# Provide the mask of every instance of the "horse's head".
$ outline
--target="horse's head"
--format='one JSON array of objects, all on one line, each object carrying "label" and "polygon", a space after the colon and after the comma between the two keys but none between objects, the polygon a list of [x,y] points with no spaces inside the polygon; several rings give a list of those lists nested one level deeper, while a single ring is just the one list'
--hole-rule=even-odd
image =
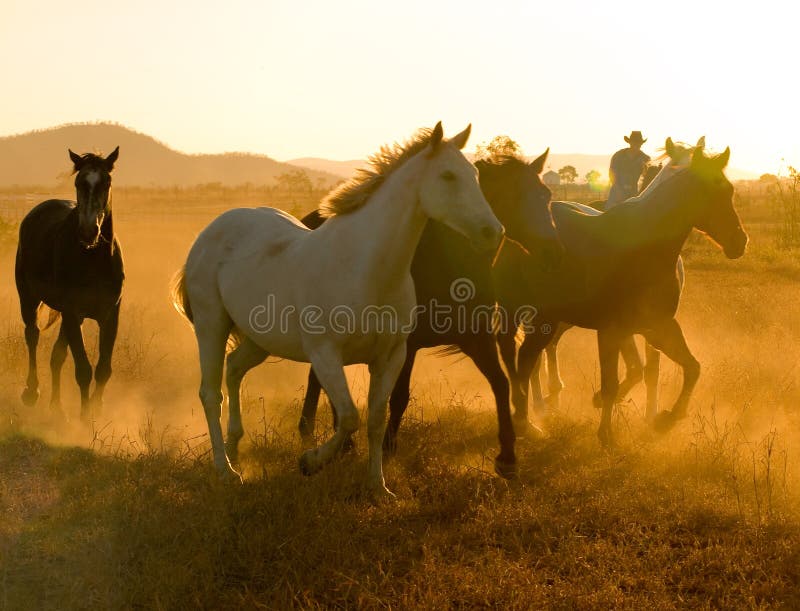
[{"label": "horse's head", "polygon": [[549,148],[539,157],[528,163],[516,157],[505,157],[498,160],[482,160],[475,163],[479,170],[481,187],[498,218],[506,228],[509,237],[521,243],[524,247],[541,261],[545,269],[551,270],[557,267],[563,254],[563,246],[560,241],[552,218],[550,206],[551,191],[541,180],[540,176],[549,153]]},{"label": "horse's head", "polygon": [[733,206],[733,187],[724,174],[730,155],[730,149],[726,148],[720,155],[706,156],[701,148],[694,151],[687,171],[690,172],[702,196],[695,227],[706,234],[721,247],[728,258],[734,259],[743,256],[748,241],[748,237],[742,226],[738,215]]},{"label": "horse's head", "polygon": [[105,158],[91,153],[87,153],[81,156],[69,150],[69,154],[74,166],[78,216],[78,232],[81,243],[87,248],[91,248],[97,245],[101,235],[101,228],[105,219],[111,210],[110,192],[111,186],[111,172],[119,153],[119,146]]},{"label": "horse's head", "polygon": [[471,125],[450,140],[444,140],[442,126],[438,123],[432,133],[427,149],[423,154],[426,162],[420,178],[419,201],[421,208],[426,215],[449,226],[469,239],[478,250],[493,250],[498,247],[504,233],[503,227],[491,210],[478,184],[476,168],[465,158],[461,151],[468,139]]},{"label": "horse's head", "polygon": [[705,146],[705,137],[703,136],[697,142],[695,146],[688,145],[681,143],[676,143],[670,138],[666,138],[663,155],[658,160],[667,162],[656,166],[650,166],[649,170],[658,167],[658,171],[649,180],[640,193],[626,201],[643,202],[652,195],[660,185],[680,171],[686,168],[690,165],[694,151],[703,151]]}]

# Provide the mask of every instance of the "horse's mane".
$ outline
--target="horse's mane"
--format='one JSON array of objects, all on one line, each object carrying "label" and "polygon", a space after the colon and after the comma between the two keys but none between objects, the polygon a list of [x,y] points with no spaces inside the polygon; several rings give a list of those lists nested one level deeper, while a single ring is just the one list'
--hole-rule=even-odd
[{"label": "horse's mane", "polygon": [[[696,145],[692,145],[684,142],[673,142],[675,149],[687,156],[691,155],[697,147]],[[659,154],[651,160],[651,163],[661,163],[665,162],[669,163],[670,157],[667,153],[665,145],[656,149]]]},{"label": "horse's mane", "polygon": [[322,201],[319,208],[320,215],[326,218],[351,212],[363,206],[392,173],[405,162],[425,148],[429,144],[433,130],[428,128],[423,128],[418,130],[410,140],[401,144],[383,145],[380,150],[369,158],[369,167],[359,169],[353,177],[327,194]]}]

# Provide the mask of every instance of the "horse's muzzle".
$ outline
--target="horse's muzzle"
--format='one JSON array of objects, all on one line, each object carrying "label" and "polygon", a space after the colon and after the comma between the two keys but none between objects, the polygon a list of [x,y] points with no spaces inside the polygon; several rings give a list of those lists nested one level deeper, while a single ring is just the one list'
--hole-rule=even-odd
[{"label": "horse's muzzle", "polygon": [[740,229],[732,240],[726,242],[723,246],[723,253],[730,259],[739,259],[745,252],[749,239],[747,233]]},{"label": "horse's muzzle", "polygon": [[473,248],[479,252],[492,252],[497,250],[505,234],[505,228],[499,223],[495,224],[485,225],[481,228],[477,236],[473,237],[471,241]]}]

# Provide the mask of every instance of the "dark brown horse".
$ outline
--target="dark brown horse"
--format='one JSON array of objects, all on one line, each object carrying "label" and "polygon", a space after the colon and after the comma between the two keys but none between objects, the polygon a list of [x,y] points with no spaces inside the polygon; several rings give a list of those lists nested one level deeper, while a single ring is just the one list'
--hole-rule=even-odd
[{"label": "dark brown horse", "polygon": [[[36,351],[40,332],[37,323],[37,312],[42,303],[61,315],[61,325],[50,360],[52,379],[51,407],[60,412],[60,373],[69,346],[75,362],[75,376],[81,392],[81,420],[89,419],[90,405],[100,407],[105,386],[111,374],[111,358],[116,336],[124,275],[122,253],[114,234],[111,201],[111,173],[119,152],[118,146],[107,158],[88,153],[81,156],[69,151],[74,167],[77,202],[62,200],[47,200],[34,207],[23,220],[20,227],[15,273],[29,356],[29,370],[22,400],[27,405],[34,405],[39,396]],[[95,373],[96,387],[91,399],[88,395],[93,373],[84,346],[81,325],[86,317],[97,321],[99,326],[99,356]]]},{"label": "dark brown horse", "polygon": [[674,173],[637,202],[624,202],[604,214],[592,216],[569,202],[552,203],[553,218],[565,251],[558,273],[540,274],[535,258],[509,241],[501,247],[493,272],[500,306],[510,312],[526,304],[536,305],[537,317],[526,325],[524,343],[517,349],[513,328],[497,336],[502,356],[510,375],[516,417],[527,420],[527,399],[520,401],[537,358],[551,338],[541,330],[555,329],[561,322],[597,330],[600,360],[602,416],[598,434],[604,446],[612,443],[611,414],[619,389],[617,367],[621,346],[633,334],[642,334],[649,343],[683,368],[683,388],[672,410],[660,413],[655,421],[656,428],[666,430],[687,413],[690,396],[699,375],[699,365],[688,348],[675,316],[681,292],[677,264],[682,246],[694,227],[719,244],[730,259],[743,256],[748,238],[732,205],[733,188],[723,172],[729,158],[729,150],[715,157],[708,157],[697,147],[688,166]]},{"label": "dark brown horse", "polygon": [[[423,348],[448,346],[445,352],[463,352],[472,360],[490,384],[495,397],[499,428],[500,452],[495,461],[496,472],[504,476],[513,476],[516,466],[514,447],[515,433],[511,422],[508,381],[499,361],[491,321],[495,300],[491,277],[492,257],[475,251],[466,239],[439,222],[429,221],[417,248],[411,268],[418,303],[423,310],[418,314],[416,327],[408,338],[406,360],[390,398],[390,417],[384,440],[386,452],[395,452],[397,432],[410,399],[410,380],[417,352]],[[547,157],[546,152],[529,164],[511,156],[497,161],[477,161],[480,186],[493,211],[506,229],[506,235],[535,257],[544,270],[558,265],[562,249],[556,237],[549,206],[551,194],[539,177]],[[299,430],[305,437],[313,434],[320,385],[311,369]],[[312,228],[318,227],[323,220],[314,211],[302,221]],[[446,315],[437,320],[434,308]]]}]

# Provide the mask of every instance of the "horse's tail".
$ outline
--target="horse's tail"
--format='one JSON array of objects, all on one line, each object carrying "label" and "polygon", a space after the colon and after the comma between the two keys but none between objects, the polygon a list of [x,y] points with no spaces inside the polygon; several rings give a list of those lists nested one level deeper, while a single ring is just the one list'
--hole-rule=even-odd
[{"label": "horse's tail", "polygon": [[172,303],[176,310],[191,323],[193,323],[193,316],[186,287],[185,272],[185,265],[177,271],[173,277],[171,285],[171,297]]}]

